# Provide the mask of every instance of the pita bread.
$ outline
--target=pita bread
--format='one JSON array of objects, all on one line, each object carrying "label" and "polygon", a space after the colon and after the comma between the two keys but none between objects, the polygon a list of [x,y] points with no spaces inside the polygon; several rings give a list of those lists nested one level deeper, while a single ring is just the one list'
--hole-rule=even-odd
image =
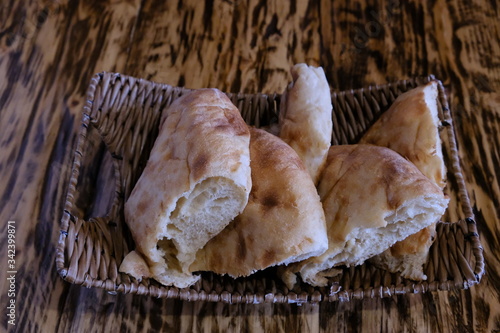
[{"label": "pita bread", "polygon": [[[437,221],[443,214],[448,201],[438,187],[421,173],[414,165],[390,149],[369,145],[345,145],[343,146],[332,146],[329,151],[327,165],[322,175],[318,189],[325,213],[329,243],[329,249],[320,256],[308,259],[295,265],[292,269],[300,274],[304,281],[315,286],[325,286],[328,281],[322,272],[338,265],[352,266],[361,264],[366,260],[384,251],[397,242]],[[285,275],[286,282],[290,287],[294,282],[290,275]]]},{"label": "pita bread", "polygon": [[424,86],[413,89],[399,96],[390,107],[370,128],[359,141],[360,144],[372,144],[389,148],[397,152],[409,160],[426,176],[441,188],[446,186],[446,168],[442,155],[441,142],[438,131],[439,123],[437,104],[438,91],[436,82],[433,81]]},{"label": "pita bread", "polygon": [[127,255],[123,260],[119,268],[119,271],[130,275],[136,278],[140,282],[144,278],[152,278],[149,266],[143,256],[136,251],[130,251]]},{"label": "pita bread", "polygon": [[390,248],[378,255],[370,259],[370,262],[377,266],[394,273],[399,272],[402,277],[418,281],[428,279],[423,270],[428,258],[429,250],[436,236],[436,225],[435,223],[430,226],[421,230],[415,234],[409,236],[405,239],[396,243]]},{"label": "pita bread", "polygon": [[[249,147],[250,136],[249,131],[238,110],[223,93],[215,89],[201,89],[189,93],[174,101],[168,109],[145,169],[125,204],[125,218],[136,244],[136,253],[124,261],[130,274],[135,267],[144,267],[136,255],[140,255],[148,264],[151,276],[162,284],[186,287],[196,282],[199,277],[191,274],[188,268],[195,259],[195,254],[214,236],[226,227],[246,206],[251,186]],[[144,269],[137,269],[136,276],[144,275]]]},{"label": "pita bread", "polygon": [[330,89],[323,70],[321,67],[316,68],[305,64],[298,64],[290,68],[293,80],[281,97],[279,119],[279,136],[294,149],[302,160],[315,184],[317,184],[320,174],[325,164],[332,137],[332,107]]},{"label": "pita bread", "polygon": [[[444,189],[446,177],[446,169],[442,154],[441,141],[439,135],[439,122],[437,106],[438,91],[436,82],[431,82],[424,86],[413,89],[399,96],[394,103],[367,132],[361,139],[359,143],[367,143],[390,148],[399,153],[413,163],[426,176],[440,187]],[[370,261],[375,264],[392,272],[400,272],[403,277],[415,280],[423,280],[428,279],[422,270],[427,261],[429,250],[434,240],[436,232],[436,224],[432,224],[415,235],[410,236]]]},{"label": "pita bread", "polygon": [[275,265],[286,264],[322,254],[327,248],[328,244],[324,214],[316,189],[302,162],[293,149],[279,138],[260,129],[251,128],[250,152],[252,180],[253,184],[248,203],[244,211],[227,227],[219,234],[210,240],[197,254],[197,258],[190,269],[194,271],[211,271],[221,274],[227,274],[233,277],[248,276],[254,272]]}]

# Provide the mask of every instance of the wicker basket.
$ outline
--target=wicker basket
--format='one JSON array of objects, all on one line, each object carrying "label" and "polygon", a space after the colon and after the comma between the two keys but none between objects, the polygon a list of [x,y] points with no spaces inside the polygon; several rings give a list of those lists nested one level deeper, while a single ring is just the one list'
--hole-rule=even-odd
[{"label": "wicker basket", "polygon": [[[341,275],[333,279],[328,287],[312,287],[303,283],[290,290],[277,278],[275,269],[268,269],[246,278],[235,279],[204,272],[199,282],[188,288],[165,287],[150,279],[139,282],[117,270],[124,257],[135,246],[123,218],[123,204],[141,173],[158,132],[157,128],[161,113],[172,101],[189,90],[113,73],[102,73],[94,76],[88,89],[82,124],[76,148],[62,221],[56,261],[59,274],[70,283],[102,288],[110,292],[132,293],[194,301],[203,300],[236,303],[286,302],[291,303],[347,300],[369,297],[385,297],[397,294],[466,288],[479,282],[484,270],[483,253],[461,171],[450,111],[442,84],[438,80],[439,86],[438,104],[442,127],[440,132],[443,143],[443,153],[448,170],[448,184],[445,190],[450,198],[450,204],[443,220],[452,222],[438,222],[437,237],[431,250],[429,262],[425,270],[429,280],[419,283],[405,279],[367,264],[344,269]],[[432,76],[332,94],[334,126],[332,140],[333,145],[356,143],[366,130],[390,105],[398,95],[412,88],[436,79]],[[238,108],[247,123],[259,127],[276,121],[281,95],[245,94],[227,94]]]}]

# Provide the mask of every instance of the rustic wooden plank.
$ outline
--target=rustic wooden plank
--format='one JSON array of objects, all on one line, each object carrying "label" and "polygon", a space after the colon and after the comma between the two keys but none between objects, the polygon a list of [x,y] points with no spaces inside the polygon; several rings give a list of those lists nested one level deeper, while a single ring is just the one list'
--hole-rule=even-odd
[{"label": "rustic wooden plank", "polygon": [[[0,5],[0,95],[0,225],[5,236],[5,220],[15,220],[17,224],[18,331],[202,331],[211,330],[304,331],[469,331],[488,332],[500,330],[500,223],[499,157],[500,153],[500,31],[498,4],[485,1],[450,1],[402,2],[394,0],[365,0],[352,2],[308,1],[154,1],[72,2],[55,1],[11,1]],[[114,71],[190,88],[213,87],[235,92],[281,92],[289,81],[288,66],[303,61],[324,67],[333,89],[340,90],[432,73],[443,80],[449,92],[465,175],[484,247],[487,269],[481,284],[469,290],[398,296],[390,298],[304,305],[192,303],[130,295],[110,295],[99,289],[88,289],[64,283],[55,272],[54,255],[71,156],[70,152],[76,136],[86,86],[92,74],[104,70]],[[0,258],[6,258],[6,238],[0,236]],[[0,279],[1,300],[6,299],[6,279]]]},{"label": "rustic wooden plank", "polygon": [[319,8],[315,1],[305,2],[266,2],[255,0],[251,1],[219,2],[206,1],[202,4],[196,1],[182,1],[182,7],[172,1],[146,1],[140,16],[133,46],[126,73],[134,76],[141,75],[149,79],[190,88],[213,87],[232,92],[262,92],[267,93],[282,92],[290,78],[289,67],[295,63],[305,61],[318,65],[320,52],[318,20],[311,19],[318,15]]},{"label": "rustic wooden plank", "polygon": [[[67,311],[66,306],[74,305],[71,291],[81,287],[72,287],[60,279],[55,269],[55,249],[59,235],[58,229],[72,156],[71,151],[79,126],[86,87],[94,72],[104,70],[120,70],[119,66],[126,61],[126,54],[121,51],[128,48],[129,38],[139,7],[139,2],[116,2],[112,5],[104,5],[99,2],[25,1],[11,2],[1,11],[5,28],[1,33],[0,80],[0,144],[2,152],[0,159],[0,168],[2,175],[0,182],[0,221],[15,220],[17,228],[16,233],[16,273],[17,331],[56,331]],[[0,240],[2,258],[6,258],[6,237]],[[0,284],[3,300],[7,294],[5,281],[2,277]],[[2,327],[7,329],[7,322],[2,319]]]},{"label": "rustic wooden plank", "polygon": [[[499,252],[498,243],[500,213],[498,172],[498,165],[492,161],[498,160],[498,149],[500,142],[498,134],[499,124],[499,115],[498,100],[500,95],[494,93],[500,86],[498,52],[493,49],[498,47],[499,35],[498,10],[492,7],[490,3],[467,3],[455,2],[446,11],[454,29],[450,35],[449,27],[444,26],[439,40],[439,52],[446,57],[444,63],[449,79],[451,105],[456,111],[455,122],[457,130],[463,167],[485,252],[486,274],[481,284],[465,294],[473,305],[460,303],[465,297],[449,297],[449,304],[453,307],[458,305],[462,308],[461,314],[469,319],[460,328],[472,327],[479,331],[492,331],[498,328],[500,321],[500,306],[498,297],[500,290],[498,270],[492,267],[500,267]],[[460,323],[459,311],[443,311],[446,316],[444,323],[454,322]],[[492,236],[497,240],[490,242]]]},{"label": "rustic wooden plank", "polygon": [[[407,319],[424,322],[421,318],[438,318],[430,328],[442,331],[467,331],[473,328],[478,331],[490,331],[498,328],[500,316],[498,270],[492,267],[500,267],[498,248],[500,211],[498,174],[499,120],[498,94],[499,48],[499,38],[498,8],[487,2],[441,2],[405,3],[397,1],[371,1],[359,7],[357,3],[336,6],[324,1],[322,13],[322,34],[334,48],[324,53],[323,61],[332,69],[327,71],[328,78],[340,90],[376,83],[383,83],[416,75],[435,74],[447,87],[455,122],[463,168],[485,251],[486,273],[482,283],[468,291],[457,291],[443,292],[434,296],[435,303],[431,308],[425,307],[420,311],[398,316],[399,329],[412,327]],[[335,20],[349,28],[333,35],[328,35],[328,31],[335,31]],[[425,296],[411,295],[410,299],[422,297],[415,305],[429,300]],[[332,66],[332,61],[338,60],[337,66]],[[331,14],[335,19],[329,20]]]}]

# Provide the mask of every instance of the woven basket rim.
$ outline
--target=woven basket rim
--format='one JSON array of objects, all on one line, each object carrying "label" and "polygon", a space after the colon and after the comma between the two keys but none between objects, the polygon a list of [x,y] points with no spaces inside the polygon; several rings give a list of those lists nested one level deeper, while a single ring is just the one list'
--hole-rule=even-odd
[{"label": "woven basket rim", "polygon": [[[109,277],[105,280],[93,279],[86,275],[83,279],[77,280],[73,277],[77,263],[67,261],[65,254],[68,244],[68,237],[72,224],[88,223],[90,221],[81,221],[71,213],[74,204],[73,200],[77,187],[80,166],[84,157],[84,146],[87,132],[92,123],[91,109],[94,102],[96,90],[101,85],[109,84],[108,79],[133,82],[137,85],[147,84],[159,90],[166,89],[172,89],[179,94],[192,90],[124,75],[119,73],[102,72],[94,75],[89,84],[86,95],[86,100],[82,114],[82,121],[76,145],[73,152],[74,156],[71,175],[68,186],[64,211],[60,222],[61,226],[59,240],[56,251],[56,267],[59,274],[63,279],[69,282],[86,286],[103,288],[111,293],[119,292],[143,294],[160,297],[177,298],[187,300],[204,300],[219,301],[231,303],[242,302],[250,303],[273,302],[301,303],[308,302],[347,300],[369,297],[386,297],[398,294],[409,293],[417,293],[436,290],[464,289],[478,283],[484,273],[484,264],[483,251],[478,234],[477,229],[461,169],[451,112],[442,82],[432,75],[397,81],[385,84],[374,85],[342,91],[331,90],[332,98],[343,97],[350,97],[384,89],[399,89],[399,87],[414,86],[433,81],[438,82],[439,94],[438,99],[442,106],[448,134],[452,165],[448,167],[453,170],[459,192],[459,197],[465,218],[459,221],[447,223],[443,221],[439,223],[444,230],[464,230],[464,234],[472,246],[473,260],[475,264],[472,270],[474,274],[463,281],[453,280],[431,284],[425,281],[409,285],[380,286],[380,288],[359,288],[355,290],[335,290],[336,286],[332,285],[329,290],[320,293],[319,291],[297,293],[289,292],[285,295],[268,293],[243,295],[224,292],[217,295],[213,295],[204,291],[194,291],[190,288],[182,289],[171,287],[161,287],[152,291],[143,285],[129,285],[123,284],[117,285]],[[272,94],[226,93],[234,101],[252,99],[256,101],[268,100],[270,104],[280,99],[280,94]],[[98,222],[99,218],[91,221]]]}]

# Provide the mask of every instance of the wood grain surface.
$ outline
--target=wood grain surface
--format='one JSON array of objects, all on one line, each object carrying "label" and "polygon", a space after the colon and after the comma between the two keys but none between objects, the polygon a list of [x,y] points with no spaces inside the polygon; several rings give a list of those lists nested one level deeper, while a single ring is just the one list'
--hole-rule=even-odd
[{"label": "wood grain surface", "polygon": [[[56,0],[34,1],[0,1],[0,268],[1,331],[38,332],[87,332],[224,331],[431,332],[500,332],[500,2],[485,0],[413,1],[383,0],[339,1],[188,0],[166,1],[147,0],[81,1]],[[232,92],[281,92],[290,79],[289,67],[298,61],[323,66],[333,90],[341,90],[394,81],[420,75],[435,74],[446,86],[453,111],[463,169],[484,249],[486,272],[480,284],[467,290],[395,296],[390,298],[302,305],[196,303],[129,295],[111,295],[99,289],[89,289],[64,282],[55,270],[55,251],[71,162],[71,152],[77,137],[86,88],[93,73],[113,71],[169,84],[192,88],[213,87]],[[8,324],[9,285],[7,269],[7,221],[15,221],[16,231],[16,326]]]}]

